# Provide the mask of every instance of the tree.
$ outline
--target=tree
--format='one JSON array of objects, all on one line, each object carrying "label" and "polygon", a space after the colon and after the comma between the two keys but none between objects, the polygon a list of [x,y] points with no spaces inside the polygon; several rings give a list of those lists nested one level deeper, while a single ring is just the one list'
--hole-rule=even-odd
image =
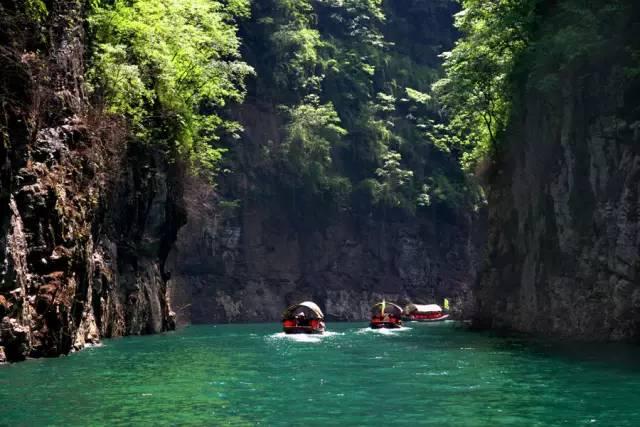
[{"label": "tree", "polygon": [[347,134],[346,130],[340,127],[340,120],[332,104],[321,104],[317,96],[310,95],[300,105],[288,110],[290,120],[286,127],[286,137],[282,145],[287,163],[291,171],[302,179],[304,186],[315,192],[327,189],[331,182],[332,149],[341,142],[343,136]]},{"label": "tree", "polygon": [[93,56],[89,77],[95,96],[103,99],[109,112],[126,116],[139,140],[150,142],[162,140],[194,169],[207,170],[214,168],[222,153],[214,144],[222,132],[238,132],[240,125],[222,118],[219,112],[230,101],[240,101],[244,94],[244,79],[253,70],[240,59],[239,50],[240,42],[236,34],[235,18],[248,14],[249,6],[245,0],[236,0],[225,3],[208,0],[115,0],[115,2],[94,1],[89,21],[94,37]]},{"label": "tree", "polygon": [[[413,171],[402,169],[401,164],[401,157],[400,153],[390,151],[383,156],[383,166],[375,171],[378,179],[378,185],[376,189],[376,201],[384,206],[388,206],[397,208],[402,206],[407,199],[402,196],[402,191],[410,182],[413,175]],[[412,205],[409,209],[413,209]]]},{"label": "tree", "polygon": [[434,84],[434,90],[448,115],[450,121],[448,127],[455,138],[449,139],[459,141],[464,152],[463,165],[469,169],[481,158],[494,155],[499,135],[504,131],[511,112],[511,75],[517,60],[529,44],[535,22],[535,11],[538,0],[499,0],[495,1],[473,0],[463,0],[464,9],[456,15],[455,25],[464,35],[456,44],[453,50],[442,55],[444,59],[445,77]]}]

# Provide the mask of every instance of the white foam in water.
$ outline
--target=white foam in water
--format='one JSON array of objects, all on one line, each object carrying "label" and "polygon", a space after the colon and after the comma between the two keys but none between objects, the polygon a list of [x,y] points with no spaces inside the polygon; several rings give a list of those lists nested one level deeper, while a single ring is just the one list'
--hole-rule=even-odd
[{"label": "white foam in water", "polygon": [[394,335],[398,332],[407,331],[413,329],[408,327],[403,327],[391,329],[387,328],[374,329],[367,327],[368,328],[363,328],[359,329],[356,333],[361,334],[367,333],[371,333],[383,335]]},{"label": "white foam in water", "polygon": [[345,333],[343,332],[325,331],[322,335],[318,335],[321,337],[330,337],[334,336],[345,335]]},{"label": "white foam in water", "polygon": [[280,339],[293,341],[298,342],[315,343],[319,343],[325,338],[331,337],[339,335],[344,335],[344,333],[335,332],[327,331],[322,334],[286,334],[283,332],[273,334],[268,336],[271,339]]}]

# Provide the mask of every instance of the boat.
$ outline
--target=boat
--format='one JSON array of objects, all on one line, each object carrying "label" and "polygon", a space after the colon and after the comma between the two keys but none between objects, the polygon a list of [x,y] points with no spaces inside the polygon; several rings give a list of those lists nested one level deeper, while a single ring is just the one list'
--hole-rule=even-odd
[{"label": "boat", "polygon": [[318,305],[310,301],[306,301],[290,306],[284,311],[282,319],[283,329],[286,334],[322,334],[325,330],[324,316]]},{"label": "boat", "polygon": [[416,304],[408,304],[404,310],[404,318],[409,321],[426,322],[431,322],[442,321],[448,318],[449,314],[443,312],[443,308],[436,304],[428,304],[424,305]]},{"label": "boat", "polygon": [[387,302],[384,300],[374,305],[371,310],[371,317],[370,326],[372,329],[391,328],[398,328],[402,327],[402,308],[395,304]]}]

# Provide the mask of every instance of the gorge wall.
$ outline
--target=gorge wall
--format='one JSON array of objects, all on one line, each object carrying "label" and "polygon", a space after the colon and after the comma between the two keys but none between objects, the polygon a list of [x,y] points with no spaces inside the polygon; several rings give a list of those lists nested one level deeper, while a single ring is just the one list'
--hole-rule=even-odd
[{"label": "gorge wall", "polygon": [[569,336],[587,339],[636,339],[640,333],[640,234],[639,211],[640,169],[640,131],[639,86],[633,54],[637,50],[639,7],[631,2],[617,2],[613,5],[591,5],[596,10],[600,6],[611,15],[597,15],[589,30],[599,32],[598,38],[578,29],[576,40],[589,47],[582,55],[560,35],[576,29],[576,19],[565,20],[562,15],[594,17],[582,6],[566,1],[562,8],[553,6],[540,32],[563,41],[578,59],[571,61],[555,58],[553,68],[547,68],[552,50],[548,41],[538,39],[539,49],[527,60],[528,68],[519,94],[514,118],[505,138],[504,148],[490,179],[489,206],[489,268],[481,275],[477,324],[549,335]]},{"label": "gorge wall", "polygon": [[2,116],[0,125],[0,361],[64,354],[99,342],[100,338],[157,332],[173,328],[173,321],[166,295],[166,275],[164,261],[184,217],[179,207],[181,190],[175,167],[168,167],[161,155],[150,155],[147,149],[128,142],[126,123],[103,114],[89,103],[84,84],[86,46],[84,1],[47,1],[48,16],[39,16],[22,2],[0,1],[0,95]]},{"label": "gorge wall", "polygon": [[[175,272],[171,279],[172,301],[180,322],[278,321],[285,306],[310,298],[319,304],[330,320],[365,320],[372,304],[384,297],[397,303],[440,303],[447,296],[458,314],[469,306],[482,246],[481,213],[472,209],[455,155],[436,148],[427,133],[441,118],[429,95],[431,83],[440,75],[440,53],[451,47],[456,36],[452,17],[458,7],[455,2],[413,0],[402,3],[300,1],[288,3],[269,1],[253,3],[251,20],[240,24],[245,59],[257,70],[244,103],[233,110],[233,116],[243,127],[242,138],[229,143],[224,168],[229,170],[219,178],[216,194],[199,194],[197,183],[187,192],[192,203],[190,223],[182,229],[170,263]],[[426,200],[423,206],[416,206],[419,197]]]},{"label": "gorge wall", "polygon": [[458,217],[453,224],[428,218],[405,220],[385,220],[345,213],[331,217],[326,226],[310,228],[285,209],[274,204],[248,202],[228,217],[215,216],[190,223],[180,231],[175,256],[175,273],[170,284],[175,290],[171,298],[180,321],[193,323],[279,320],[284,307],[302,300],[316,300],[329,320],[362,320],[367,318],[371,304],[384,297],[400,304],[411,302],[441,302],[444,297],[449,297],[457,312],[471,304],[471,289],[475,278],[478,241],[471,238],[472,217]]}]

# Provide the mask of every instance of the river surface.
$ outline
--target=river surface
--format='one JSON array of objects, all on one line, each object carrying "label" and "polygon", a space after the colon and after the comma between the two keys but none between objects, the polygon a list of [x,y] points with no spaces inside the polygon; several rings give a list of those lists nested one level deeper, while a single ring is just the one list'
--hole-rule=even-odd
[{"label": "river surface", "polygon": [[317,425],[472,426],[544,426],[565,425],[640,426],[640,347],[619,345],[542,344],[518,338],[507,338],[467,331],[453,323],[413,324],[399,331],[371,331],[362,323],[329,323],[330,333],[325,336],[284,337],[277,324],[196,326],[164,335],[107,340],[103,346],[57,359],[32,360],[0,368],[0,425],[13,426],[62,425],[218,425],[313,426]]}]

